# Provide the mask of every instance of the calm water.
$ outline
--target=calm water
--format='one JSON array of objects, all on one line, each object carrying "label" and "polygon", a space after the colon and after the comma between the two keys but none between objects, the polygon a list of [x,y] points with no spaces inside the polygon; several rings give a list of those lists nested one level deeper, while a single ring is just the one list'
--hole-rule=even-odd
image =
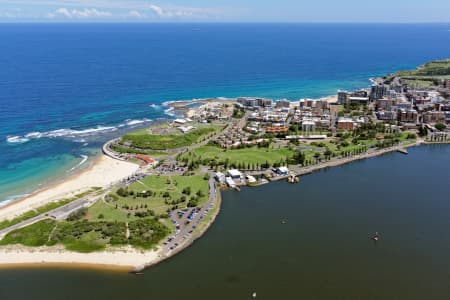
[{"label": "calm water", "polygon": [[233,97],[245,95],[295,99],[302,97],[319,97],[334,94],[338,88],[351,89],[369,86],[368,78],[399,69],[412,68],[428,60],[448,57],[450,50],[450,24],[425,25],[247,24],[156,24],[122,25],[0,24],[0,202],[33,190],[40,184],[62,175],[79,164],[83,159],[82,155],[92,156],[97,152],[101,143],[112,136],[120,135],[119,129],[128,130],[141,122],[164,117],[166,108],[160,105],[163,101],[203,97]]},{"label": "calm water", "polygon": [[[450,206],[448,192],[450,157],[450,146],[425,146],[411,150],[408,156],[394,153],[305,176],[297,186],[282,182],[240,192],[227,192],[223,194],[222,212],[208,233],[190,248],[168,261],[148,270],[141,276],[103,272],[59,269],[7,270],[0,271],[0,299],[34,299],[38,300],[67,299],[97,299],[101,300],[138,299],[249,299],[252,292],[256,291],[259,299],[450,299]],[[375,245],[368,237],[375,231],[382,233],[382,240]]]}]

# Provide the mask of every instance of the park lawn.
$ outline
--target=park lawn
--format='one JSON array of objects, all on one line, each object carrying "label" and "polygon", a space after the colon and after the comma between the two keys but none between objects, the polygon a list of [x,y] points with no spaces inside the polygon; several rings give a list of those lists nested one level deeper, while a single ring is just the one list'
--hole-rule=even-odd
[{"label": "park lawn", "polygon": [[126,142],[130,142],[132,147],[141,149],[158,150],[163,150],[172,149],[189,146],[199,142],[206,136],[221,129],[221,126],[208,126],[206,127],[200,127],[189,132],[185,134],[180,133],[163,135],[154,134],[150,134],[146,129],[143,129],[124,135],[122,139],[121,144]]},{"label": "park lawn", "polygon": [[[116,193],[117,200],[112,201],[107,203],[103,202],[98,202],[88,209],[88,218],[92,221],[98,221],[102,220],[109,221],[130,221],[140,219],[134,214],[146,212],[150,210],[156,215],[163,215],[174,206],[170,202],[179,200],[183,195],[182,190],[190,186],[191,191],[191,195],[185,195],[188,200],[177,204],[179,209],[187,207],[189,199],[195,195],[200,190],[202,195],[198,200],[198,206],[202,205],[208,200],[208,182],[203,175],[183,176],[161,176],[151,175],[128,186],[127,191],[133,191],[133,195],[129,195],[125,197],[119,196]],[[152,191],[152,196],[143,197],[135,195],[145,191]],[[169,205],[163,195],[167,192],[169,195],[168,199]],[[98,217],[103,214],[103,218]]]},{"label": "park lawn", "polygon": [[284,161],[289,157],[293,156],[294,152],[293,150],[286,148],[272,149],[274,148],[257,148],[257,147],[238,149],[231,149],[225,150],[215,146],[204,146],[193,150],[192,152],[184,154],[179,158],[182,159],[187,157],[189,161],[194,159],[199,160],[214,160],[222,162],[228,159],[229,161],[229,165],[234,164],[234,165],[243,164],[262,164],[266,162],[272,164]]},{"label": "park lawn", "polygon": [[[120,209],[115,209],[115,204],[110,204],[102,201],[98,201],[89,208],[86,218],[90,221],[103,221],[101,220],[112,221],[124,222],[136,219],[132,214],[129,218],[126,212]],[[103,218],[99,217],[103,214]]]},{"label": "park lawn", "polygon": [[173,152],[163,151],[142,150],[132,149],[126,147],[114,145],[111,146],[113,150],[119,153],[121,153],[142,154],[147,155],[153,158],[159,159],[159,160],[164,158],[170,155],[175,154]]}]

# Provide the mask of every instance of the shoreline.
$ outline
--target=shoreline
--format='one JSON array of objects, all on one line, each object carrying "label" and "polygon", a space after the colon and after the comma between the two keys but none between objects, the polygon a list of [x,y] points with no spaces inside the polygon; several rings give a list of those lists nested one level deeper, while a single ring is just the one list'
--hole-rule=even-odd
[{"label": "shoreline", "polygon": [[0,270],[5,269],[21,269],[46,267],[51,268],[66,268],[111,271],[122,273],[139,273],[146,269],[163,262],[193,245],[195,241],[203,237],[220,213],[222,200],[220,190],[216,191],[216,203],[217,209],[214,213],[211,218],[202,228],[183,244],[178,248],[167,255],[162,255],[161,250],[163,245],[158,245],[158,249],[145,251],[128,246],[120,248],[112,248],[101,252],[83,253],[75,252],[66,250],[63,246],[43,247],[29,247],[21,245],[12,245],[0,247]]},{"label": "shoreline", "polygon": [[[161,252],[161,245],[158,245],[158,250],[144,251],[140,251],[130,246],[120,249],[111,249],[100,252],[87,253],[81,253],[69,251],[60,246],[35,248],[18,245],[0,247],[0,269],[27,268],[53,267],[97,270],[138,273],[158,264],[180,253],[191,246],[197,240],[202,238],[215,221],[221,210],[221,201],[222,203],[221,191],[218,189],[216,193],[216,204],[218,206],[211,219],[203,226],[199,232],[193,234],[192,238],[188,240],[177,249],[164,256]],[[296,175],[300,176],[311,174],[319,170],[340,166],[357,161],[376,157],[402,149],[424,145],[435,144],[450,144],[450,143],[429,143],[419,140],[414,143],[407,145],[393,147],[335,161],[331,161],[304,169]]]},{"label": "shoreline", "polygon": [[114,248],[99,252],[85,253],[74,252],[66,250],[63,246],[43,247],[32,248],[21,245],[11,245],[0,248],[0,270],[5,269],[53,267],[81,269],[102,270],[121,272],[132,272],[137,265],[136,262],[140,265],[150,262],[158,262],[160,259],[160,250],[150,250],[146,251],[135,249],[130,246],[119,248]]},{"label": "shoreline", "polygon": [[[50,189],[90,169],[101,156],[101,151],[92,156],[88,156],[86,160],[82,163],[84,164],[79,163],[70,169],[66,169],[60,174],[59,178],[51,178],[39,183],[37,187],[33,188],[31,191],[11,196],[0,202],[0,210],[5,207],[17,202],[22,201],[39,193],[48,189]],[[79,157],[83,159],[85,157]]]},{"label": "shoreline", "polygon": [[0,208],[0,221],[13,219],[28,211],[52,202],[71,197],[77,194],[85,191],[93,187],[100,187],[105,188],[118,181],[131,175],[139,169],[138,165],[128,162],[122,162],[102,154],[93,160],[90,166],[75,173],[61,180],[36,191],[27,196],[8,203]]},{"label": "shoreline", "polygon": [[[348,164],[356,161],[363,160],[380,156],[388,153],[395,152],[399,151],[401,149],[405,149],[413,147],[417,147],[422,145],[437,144],[437,143],[428,143],[419,139],[416,143],[400,146],[396,146],[375,151],[369,153],[365,153],[352,156],[347,158],[324,162],[324,163],[311,166],[307,167],[301,167],[297,173],[297,176],[301,176],[311,174],[317,171],[324,169],[336,167]],[[448,143],[438,143],[440,144],[450,144]]]}]

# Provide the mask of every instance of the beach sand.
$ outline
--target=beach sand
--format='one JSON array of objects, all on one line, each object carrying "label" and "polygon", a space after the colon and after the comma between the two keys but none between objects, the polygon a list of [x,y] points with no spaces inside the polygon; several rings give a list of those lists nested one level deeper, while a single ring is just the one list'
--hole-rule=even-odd
[{"label": "beach sand", "polygon": [[137,171],[139,166],[132,163],[116,160],[104,155],[95,159],[89,168],[62,181],[38,191],[26,197],[10,203],[0,208],[0,221],[7,219],[12,219],[30,210],[41,206],[51,202],[70,197],[87,190],[92,187],[100,187],[104,188],[118,181],[131,175]]},{"label": "beach sand", "polygon": [[144,265],[155,263],[161,259],[159,251],[155,250],[146,251],[142,251],[135,249],[130,246],[100,252],[86,253],[69,252],[61,246],[32,248],[23,246],[14,245],[0,248],[0,267],[34,266],[47,265],[80,267],[85,268],[85,267],[97,269],[113,269],[131,271]]}]

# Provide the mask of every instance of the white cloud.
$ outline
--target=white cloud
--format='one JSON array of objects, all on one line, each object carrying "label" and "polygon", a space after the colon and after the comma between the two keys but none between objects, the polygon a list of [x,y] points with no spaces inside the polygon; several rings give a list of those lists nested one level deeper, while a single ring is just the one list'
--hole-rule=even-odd
[{"label": "white cloud", "polygon": [[131,12],[130,10],[127,16],[133,18],[142,18],[147,17],[139,11],[135,10],[131,10]]},{"label": "white cloud", "polygon": [[98,10],[94,8],[74,9],[70,10],[66,8],[59,8],[48,14],[48,17],[53,18],[57,18],[59,17],[72,19],[93,18],[97,18],[112,17],[112,13],[108,11],[100,10]]},{"label": "white cloud", "polygon": [[151,3],[148,7],[149,10],[157,16],[163,18],[205,18],[219,16],[223,13],[220,9],[193,7],[169,6],[164,7],[152,4]]}]

